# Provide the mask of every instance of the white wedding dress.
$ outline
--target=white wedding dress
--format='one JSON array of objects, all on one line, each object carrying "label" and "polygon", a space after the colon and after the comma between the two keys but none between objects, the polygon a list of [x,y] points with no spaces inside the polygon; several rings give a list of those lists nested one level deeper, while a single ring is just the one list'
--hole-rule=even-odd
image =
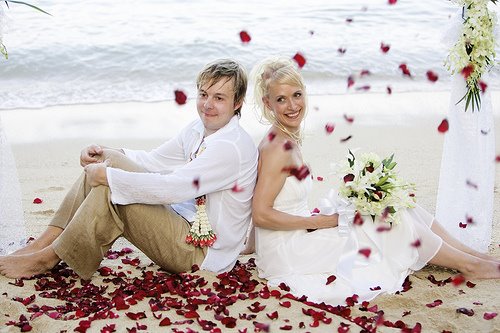
[{"label": "white wedding dress", "polygon": [[[260,277],[268,280],[268,285],[276,287],[282,282],[290,287],[292,293],[298,297],[306,295],[309,301],[322,302],[333,305],[344,305],[347,297],[357,294],[360,301],[372,299],[379,294],[384,292],[393,293],[402,289],[402,285],[406,277],[414,271],[421,269],[437,252],[443,241],[429,229],[434,217],[418,206],[405,212],[401,222],[389,231],[377,233],[377,226],[389,226],[386,222],[372,221],[370,217],[366,218],[362,226],[353,226],[346,235],[340,235],[337,228],[319,229],[310,233],[305,230],[283,231],[256,228],[256,262]],[[293,215],[310,216],[307,201],[312,182],[309,177],[301,181],[289,176],[275,201],[274,208]],[[368,248],[372,250],[368,258],[357,251]],[[337,280],[327,285],[327,278],[334,274]],[[419,239],[421,244],[418,248],[411,245]]]},{"label": "white wedding dress", "polygon": [[10,253],[26,244],[26,236],[21,199],[21,193],[14,158],[0,121],[0,255],[4,255]]}]

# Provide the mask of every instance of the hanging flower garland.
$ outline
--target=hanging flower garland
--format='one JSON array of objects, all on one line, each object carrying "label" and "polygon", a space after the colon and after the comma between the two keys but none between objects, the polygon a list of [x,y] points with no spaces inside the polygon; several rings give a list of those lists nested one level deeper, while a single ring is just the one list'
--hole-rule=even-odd
[{"label": "hanging flower garland", "polygon": [[498,0],[453,0],[464,8],[462,16],[464,20],[461,34],[459,39],[451,49],[449,54],[445,61],[446,68],[453,74],[460,72],[464,77],[466,81],[467,92],[456,104],[465,99],[465,111],[472,105],[472,111],[480,109],[481,99],[480,93],[482,89],[480,80],[483,74],[489,66],[493,66],[496,54],[495,49],[495,42],[494,29],[497,19],[495,13],[490,11],[488,8],[489,1],[495,4]]},{"label": "hanging flower garland", "polygon": [[206,246],[211,247],[217,238],[211,227],[206,211],[206,205],[205,207],[206,198],[205,196],[201,196],[196,199],[196,205],[197,209],[194,222],[191,227],[190,231],[186,237],[186,242],[191,244],[195,246],[202,247]]}]

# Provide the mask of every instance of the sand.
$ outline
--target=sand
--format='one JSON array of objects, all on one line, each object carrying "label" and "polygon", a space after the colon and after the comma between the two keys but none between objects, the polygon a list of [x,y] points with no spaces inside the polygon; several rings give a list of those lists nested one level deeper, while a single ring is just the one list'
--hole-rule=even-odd
[{"label": "sand", "polygon": [[[0,112],[3,125],[12,144],[21,184],[26,227],[30,236],[35,236],[44,230],[65,194],[81,171],[78,160],[81,148],[91,143],[97,143],[109,146],[148,149],[157,146],[184,124],[195,118],[194,101],[190,100],[187,105],[181,107],[168,103],[130,103],[49,107],[41,110],[13,110]],[[435,129],[447,113],[449,93],[403,93],[390,95],[359,94],[324,96],[311,96],[304,153],[314,175],[324,177],[324,182],[315,181],[310,201],[311,208],[328,188],[331,162],[344,158],[348,148],[360,147],[365,151],[374,151],[383,156],[395,152],[401,174],[418,185],[418,201],[427,211],[434,212],[439,176],[443,136]],[[475,286],[463,284],[457,287],[449,283],[439,286],[428,279],[432,274],[438,281],[454,276],[457,272],[429,266],[410,276],[411,289],[396,295],[381,295],[368,305],[371,311],[361,311],[359,303],[351,308],[353,318],[361,316],[373,317],[382,309],[385,320],[393,322],[400,320],[412,329],[419,322],[423,332],[500,332],[499,317],[489,320],[482,318],[485,313],[499,312],[500,281],[487,280],[472,281]],[[255,322],[268,324],[271,333],[291,328],[295,332],[335,332],[344,324],[352,332],[362,331],[361,327],[337,315],[327,312],[316,328],[309,309],[322,310],[293,299],[289,308],[278,304],[290,299],[277,299],[274,293],[269,297],[264,284],[249,263],[254,256],[242,256],[240,259],[257,283],[253,292],[235,292],[251,298],[238,300],[227,308],[228,313],[221,315],[236,318],[236,327],[230,329],[213,317],[222,307],[199,305],[197,312],[202,319],[215,323],[221,332],[255,331]],[[10,321],[19,321],[20,315],[26,315],[33,332],[46,332],[73,331],[84,318],[63,319],[78,314],[72,311],[59,318],[55,310],[43,309],[41,316],[33,315],[33,305],[64,306],[77,303],[66,297],[66,301],[42,297],[35,287],[40,279],[26,280],[23,287],[15,286],[13,280],[0,276],[0,332],[18,332],[21,328],[4,325]],[[99,332],[107,325],[114,325],[116,332],[126,332],[126,328],[147,331],[203,331],[199,322],[183,323],[190,315],[173,308],[153,313],[148,303],[152,299],[147,297],[125,310],[112,310],[118,317],[92,321],[88,332]],[[146,271],[156,272],[157,267],[136,249],[127,257],[140,259],[138,267],[122,262],[123,256],[116,259],[105,259],[101,266],[124,272],[129,282],[140,277]],[[489,253],[500,258],[500,193],[500,166],[496,166],[493,237]],[[244,110],[243,124],[258,143],[266,128],[257,122],[248,105]],[[197,271],[173,277],[169,281],[187,281],[195,275],[208,283],[202,288],[215,288],[214,283],[220,283],[220,279],[210,272]],[[500,92],[493,93],[497,155],[500,150]],[[97,272],[92,280],[93,285],[107,288],[101,294],[107,297],[117,287]],[[324,130],[325,122],[336,123],[335,131],[328,136]],[[126,241],[120,240],[113,246],[114,251],[131,246]],[[14,298],[26,298],[35,295],[34,301],[26,306]],[[147,318],[134,320],[126,314],[144,312]],[[380,325],[376,332],[396,332],[401,330]],[[171,293],[164,293],[161,297],[175,297],[186,305],[187,299]],[[159,327],[160,321],[166,317],[177,324]],[[457,312],[458,308],[473,309],[473,316]],[[343,118],[344,114],[354,117],[354,123],[348,124]],[[440,299],[443,303],[434,307],[425,306]],[[33,198],[43,199],[43,204],[33,204]],[[352,135],[347,143],[340,143],[340,139]],[[266,314],[271,316],[277,310],[278,319],[270,319]],[[79,278],[74,278],[76,287],[80,286]],[[267,307],[256,313],[258,305]],[[279,290],[282,296],[287,292]]]}]

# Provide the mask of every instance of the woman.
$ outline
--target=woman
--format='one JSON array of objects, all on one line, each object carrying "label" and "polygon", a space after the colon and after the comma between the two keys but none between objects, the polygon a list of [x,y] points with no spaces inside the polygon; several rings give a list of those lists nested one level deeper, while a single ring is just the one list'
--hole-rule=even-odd
[{"label": "woman", "polygon": [[[306,295],[310,301],[343,304],[346,298],[355,294],[359,295],[359,300],[369,300],[383,292],[393,293],[401,289],[402,283],[411,272],[420,269],[429,263],[459,270],[466,278],[500,278],[499,261],[468,248],[448,235],[429,213],[419,207],[404,212],[402,221],[389,232],[376,232],[377,223],[365,223],[352,229],[351,236],[346,237],[338,233],[338,215],[311,215],[307,205],[307,198],[311,185],[311,176],[303,177],[305,169],[301,151],[301,127],[306,111],[305,87],[301,76],[291,60],[278,58],[265,60],[254,69],[255,87],[254,98],[264,117],[272,126],[259,146],[260,156],[257,183],[253,199],[253,223],[255,227],[257,262],[260,277],[267,279],[270,285],[275,286],[283,282],[291,288],[291,292],[298,296]],[[370,256],[363,256],[358,250],[368,247],[371,251]],[[423,246],[410,246],[419,241]]]}]

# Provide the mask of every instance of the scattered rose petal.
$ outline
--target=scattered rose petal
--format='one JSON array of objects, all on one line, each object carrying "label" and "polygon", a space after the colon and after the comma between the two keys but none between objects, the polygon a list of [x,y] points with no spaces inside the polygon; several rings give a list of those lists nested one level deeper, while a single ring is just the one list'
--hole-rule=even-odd
[{"label": "scattered rose petal", "polygon": [[356,87],[356,91],[367,91],[371,89],[371,86],[369,85],[362,85],[364,86]]},{"label": "scattered rose petal", "polygon": [[266,307],[266,305],[260,305],[260,302],[256,302],[249,306],[247,307],[251,312],[256,313],[257,313],[265,309]]},{"label": "scattered rose petal", "polygon": [[436,307],[442,304],[443,303],[442,300],[438,300],[440,299],[434,301],[434,302],[426,304],[427,307],[432,308]]},{"label": "scattered rose petal", "polygon": [[42,199],[37,197],[37,199],[36,197],[33,201],[34,204],[39,204],[43,203],[43,200]]},{"label": "scattered rose petal", "polygon": [[244,190],[243,188],[238,186],[239,185],[235,183],[231,190],[231,191],[236,193],[243,192]]},{"label": "scattered rose petal", "polygon": [[333,123],[327,123],[325,126],[325,131],[328,133],[326,134],[330,134],[334,131],[335,125]]},{"label": "scattered rose petal", "polygon": [[482,93],[485,93],[488,86],[485,82],[480,80],[479,83],[480,88]]},{"label": "scattered rose petal", "polygon": [[244,31],[240,31],[239,35],[240,35],[241,42],[245,44],[250,42],[251,41],[251,37],[247,31],[243,30]]},{"label": "scattered rose petal", "polygon": [[474,68],[473,64],[469,64],[469,65],[465,67],[461,70],[461,74],[463,75],[465,79],[469,79],[467,78],[474,72]]},{"label": "scattered rose petal", "polygon": [[404,311],[402,315],[402,317],[404,317],[411,314],[411,311]]},{"label": "scattered rose petal", "polygon": [[313,209],[311,213],[314,214],[319,214],[320,212],[319,207],[318,209],[317,207]]},{"label": "scattered rose petal", "polygon": [[369,257],[371,253],[371,249],[369,248],[363,248],[358,251],[358,253],[366,257],[366,258],[370,258]]},{"label": "scattered rose petal", "polygon": [[200,187],[200,183],[199,183],[200,181],[198,176],[197,178],[193,179],[192,183],[194,187],[195,187],[198,191]]},{"label": "scattered rose petal", "polygon": [[278,319],[279,316],[277,311],[275,311],[271,313],[267,313],[266,315],[269,319],[273,320]]},{"label": "scattered rose petal", "polygon": [[325,179],[323,177],[319,176],[316,177],[317,181],[322,181]]},{"label": "scattered rose petal", "polygon": [[141,319],[146,318],[146,316],[145,312],[139,312],[135,313],[131,312],[129,312],[125,313],[127,317],[128,317],[133,320],[137,320]]},{"label": "scattered rose petal", "polygon": [[384,53],[387,53],[390,49],[390,45],[388,44],[384,44],[386,43],[381,42],[380,46],[380,50]]},{"label": "scattered rose petal", "polygon": [[401,73],[406,76],[411,77],[411,73],[408,67],[405,63],[403,63],[399,65],[399,69],[403,72]]},{"label": "scattered rose petal", "polygon": [[346,18],[345,22],[346,20],[346,23],[352,23],[353,21],[353,19],[351,18]]},{"label": "scattered rose petal", "polygon": [[346,52],[346,48],[341,48],[341,47],[337,49],[338,53],[341,54],[345,54]]},{"label": "scattered rose petal", "polygon": [[267,137],[269,141],[273,141],[276,136],[276,134],[274,132],[270,132]]},{"label": "scattered rose petal", "polygon": [[167,317],[166,317],[160,321],[159,326],[168,326],[172,325],[172,324],[171,320]]},{"label": "scattered rose petal", "polygon": [[371,75],[371,72],[369,70],[363,69],[365,70],[361,70],[360,75],[361,77]]},{"label": "scattered rose petal", "polygon": [[438,75],[434,72],[430,70],[429,69],[426,73],[427,79],[432,82],[436,82],[438,79]]},{"label": "scattered rose petal", "polygon": [[279,303],[282,307],[289,308],[291,307],[291,302],[289,301],[282,301],[284,302],[279,302]]},{"label": "scattered rose petal", "polygon": [[[358,211],[356,211],[353,221],[353,224],[356,225],[360,226],[363,225],[364,221],[364,220],[360,212]],[[345,178],[344,176],[344,180],[345,182]]]},{"label": "scattered rose petal", "polygon": [[372,292],[373,291],[381,290],[381,287],[379,286],[375,286],[377,287],[371,287],[369,288]]},{"label": "scattered rose petal", "polygon": [[183,91],[179,90],[175,90],[174,92],[175,98],[176,103],[179,105],[183,105],[185,104],[187,100],[187,96],[186,95]]},{"label": "scattered rose petal", "polygon": [[392,94],[392,88],[389,86],[386,87],[387,94],[390,94],[388,95]]},{"label": "scattered rose petal", "polygon": [[461,274],[459,274],[452,278],[452,283],[454,286],[458,286],[464,283],[465,281],[465,277]]},{"label": "scattered rose petal", "polygon": [[468,179],[467,178],[466,183],[467,186],[477,190],[478,189],[478,185],[474,183]]},{"label": "scattered rose petal", "polygon": [[438,127],[438,132],[442,133],[446,133],[449,129],[449,124],[447,119],[446,118],[442,120],[442,121]]},{"label": "scattered rose petal", "polygon": [[397,3],[397,0],[388,0],[388,4],[391,5],[393,5]]},{"label": "scattered rose petal", "polygon": [[466,315],[469,316],[473,316],[474,314],[474,313],[473,309],[461,308],[460,308],[456,309],[457,314],[458,313],[461,313]]},{"label": "scattered rose petal", "polygon": [[306,178],[310,173],[310,171],[306,164],[299,167],[300,168],[294,167],[286,167],[282,169],[282,172],[287,172],[291,175],[296,177],[300,181]]},{"label": "scattered rose petal", "polygon": [[294,55],[293,60],[295,60],[299,67],[299,68],[303,68],[306,63],[306,59],[305,58],[301,53],[298,52]]},{"label": "scattered rose petal", "polygon": [[270,325],[263,323],[256,322],[254,321],[253,323],[257,331],[255,332],[259,332],[261,331],[265,332],[269,332],[270,328]]},{"label": "scattered rose petal", "polygon": [[326,285],[328,285],[335,281],[336,280],[336,276],[334,275],[332,275],[328,277],[327,280]]},{"label": "scattered rose petal", "polygon": [[355,177],[353,174],[348,174],[344,176],[343,179],[344,183],[347,183],[353,181]]},{"label": "scattered rose petal", "polygon": [[464,228],[464,230],[467,226],[467,224],[465,223],[459,222],[459,226],[460,228]]},{"label": "scattered rose petal", "polygon": [[473,288],[477,285],[469,281],[467,281],[466,284],[467,287],[469,288]]},{"label": "scattered rose petal", "polygon": [[497,315],[497,313],[495,312],[489,312],[491,313],[486,312],[483,314],[483,318],[486,320],[490,320],[496,317]]},{"label": "scattered rose petal", "polygon": [[283,325],[285,326],[280,326],[280,330],[284,330],[289,331],[293,329],[294,328],[290,325]]},{"label": "scattered rose petal", "polygon": [[352,135],[350,135],[344,138],[340,139],[340,142],[346,142],[352,138]]},{"label": "scattered rose petal", "polygon": [[355,84],[355,81],[353,76],[351,74],[349,77],[348,75],[347,82],[347,87],[348,89]]},{"label": "scattered rose petal", "polygon": [[415,241],[411,243],[411,246],[417,248],[421,246],[421,241],[420,239],[416,239]]},{"label": "scattered rose petal", "polygon": [[345,120],[349,123],[353,123],[354,119],[354,117],[350,117],[345,114],[343,116]]},{"label": "scattered rose petal", "polygon": [[291,141],[289,140],[288,140],[284,143],[283,147],[285,150],[289,150],[293,149],[293,145]]},{"label": "scattered rose petal", "polygon": [[500,163],[500,155],[497,155],[495,159],[495,162]]}]

